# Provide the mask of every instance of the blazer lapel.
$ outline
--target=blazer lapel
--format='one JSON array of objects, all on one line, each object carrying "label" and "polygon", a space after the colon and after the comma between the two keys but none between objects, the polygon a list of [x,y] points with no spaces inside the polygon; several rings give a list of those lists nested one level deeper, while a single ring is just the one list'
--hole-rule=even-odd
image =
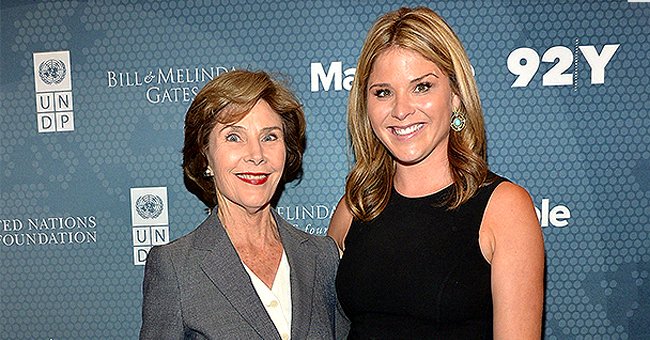
[{"label": "blazer lapel", "polygon": [[206,229],[197,240],[194,247],[209,251],[199,266],[231,304],[236,311],[240,314],[263,339],[279,339],[279,335],[273,323],[268,315],[257,294],[224,228],[218,220],[215,208],[201,228]]},{"label": "blazer lapel", "polygon": [[311,322],[313,289],[316,264],[315,258],[304,243],[308,242],[308,238],[285,221],[273,211],[290,267],[290,274],[292,306],[291,339],[303,339],[307,338]]}]

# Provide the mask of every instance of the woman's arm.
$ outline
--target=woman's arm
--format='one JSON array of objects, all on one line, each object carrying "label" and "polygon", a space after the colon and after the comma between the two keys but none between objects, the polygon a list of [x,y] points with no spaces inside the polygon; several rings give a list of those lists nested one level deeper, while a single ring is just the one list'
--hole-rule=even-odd
[{"label": "woman's arm", "polygon": [[[335,327],[335,339],[347,339],[350,327],[350,322],[343,310],[339,302],[337,296],[336,303],[336,309],[334,313]],[[330,268],[330,264],[332,264],[332,277],[335,278],[338,265],[340,252],[335,242],[328,240],[332,237],[326,236],[329,245],[327,254],[331,254],[333,255],[328,255],[326,259],[318,263],[326,263],[326,268]],[[335,284],[335,280],[331,280],[333,285],[332,289],[336,294]]]},{"label": "woman's arm", "polygon": [[486,236],[491,249],[485,253],[491,262],[494,317],[494,339],[540,339],[541,335],[544,288],[544,247],[542,233],[531,198],[526,190],[510,182],[504,182],[497,187],[490,200],[484,218],[481,234]]},{"label": "woman's arm", "polygon": [[352,221],[353,216],[348,207],[345,201],[345,197],[342,197],[337,205],[336,209],[332,216],[328,229],[327,234],[334,239],[338,247],[341,252],[345,249],[344,242]]},{"label": "woman's arm", "polygon": [[143,283],[143,291],[142,324],[140,332],[140,339],[153,339],[182,338],[184,330],[182,320],[178,282],[169,253],[158,247],[154,247],[148,252]]}]

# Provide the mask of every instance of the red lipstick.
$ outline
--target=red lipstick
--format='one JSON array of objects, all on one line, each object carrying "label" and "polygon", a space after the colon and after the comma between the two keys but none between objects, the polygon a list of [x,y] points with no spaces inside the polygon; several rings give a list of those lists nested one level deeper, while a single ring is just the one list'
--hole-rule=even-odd
[{"label": "red lipstick", "polygon": [[261,185],[267,182],[268,178],[269,178],[269,174],[265,173],[259,173],[247,172],[245,173],[240,173],[236,174],[237,178],[249,184],[254,185]]}]

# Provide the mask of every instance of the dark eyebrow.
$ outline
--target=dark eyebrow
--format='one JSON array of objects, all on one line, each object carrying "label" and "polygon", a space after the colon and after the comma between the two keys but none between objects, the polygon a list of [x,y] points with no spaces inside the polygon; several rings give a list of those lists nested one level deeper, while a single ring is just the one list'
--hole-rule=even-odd
[{"label": "dark eyebrow", "polygon": [[[238,131],[243,131],[247,130],[246,128],[241,126],[235,125],[226,125],[220,129],[220,133],[221,132],[227,129],[232,129]],[[282,131],[282,128],[278,126],[269,126],[271,127],[266,127],[261,129],[262,132],[267,132],[275,130],[279,130]]]},{"label": "dark eyebrow", "polygon": [[266,127],[262,129],[262,132],[266,132],[266,133],[277,130],[282,131],[282,128],[278,126],[273,126],[269,127]]},{"label": "dark eyebrow", "polygon": [[231,124],[230,124],[222,127],[219,131],[220,132],[222,132],[227,129],[240,130],[245,130],[245,128],[244,127]]}]

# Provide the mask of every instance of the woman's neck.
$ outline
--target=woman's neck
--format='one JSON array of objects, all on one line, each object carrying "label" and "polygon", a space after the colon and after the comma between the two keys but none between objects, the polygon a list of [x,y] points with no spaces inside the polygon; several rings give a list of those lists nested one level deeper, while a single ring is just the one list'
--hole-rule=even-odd
[{"label": "woman's neck", "polygon": [[244,209],[227,204],[222,204],[218,209],[217,214],[220,220],[233,244],[256,247],[262,247],[269,244],[276,244],[279,240],[279,236],[276,224],[271,212],[270,205],[252,213]]},{"label": "woman's neck", "polygon": [[231,242],[241,261],[270,289],[272,288],[281,258],[283,250],[276,222],[268,205],[262,209],[251,212],[239,206],[225,203],[218,208],[217,214]]},{"label": "woman's neck", "polygon": [[437,192],[447,187],[454,182],[451,173],[449,163],[447,157],[438,161],[421,162],[417,164],[408,165],[397,163],[393,184],[395,190],[405,197],[423,197]]}]

